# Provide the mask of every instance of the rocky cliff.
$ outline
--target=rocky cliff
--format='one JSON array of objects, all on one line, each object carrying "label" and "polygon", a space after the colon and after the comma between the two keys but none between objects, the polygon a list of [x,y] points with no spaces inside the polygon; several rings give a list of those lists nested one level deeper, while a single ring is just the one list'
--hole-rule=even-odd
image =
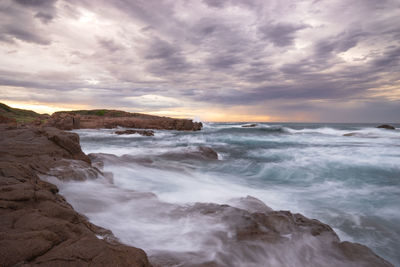
[{"label": "rocky cliff", "polygon": [[111,232],[92,224],[83,216],[75,211],[58,192],[57,187],[40,179],[39,175],[50,174],[61,179],[93,179],[98,175],[99,171],[91,166],[91,161],[81,150],[79,143],[79,136],[73,133],[63,132],[54,128],[18,128],[3,124],[0,128],[0,266],[132,266],[150,266],[145,252],[140,249],[119,244]]}]

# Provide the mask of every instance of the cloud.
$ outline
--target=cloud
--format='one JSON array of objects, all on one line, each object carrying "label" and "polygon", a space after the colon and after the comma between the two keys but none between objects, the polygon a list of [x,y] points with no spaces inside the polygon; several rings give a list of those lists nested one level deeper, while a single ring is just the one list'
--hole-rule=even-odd
[{"label": "cloud", "polygon": [[98,40],[99,45],[110,52],[113,53],[120,50],[124,49],[124,47],[116,42],[115,40],[111,39],[103,38],[99,37]]},{"label": "cloud", "polygon": [[9,43],[13,43],[17,40],[40,45],[49,45],[51,42],[46,34],[40,27],[34,19],[37,18],[44,23],[50,22],[54,17],[56,12],[53,5],[57,1],[50,0],[46,1],[42,0],[35,0],[31,1],[25,0],[17,0],[13,1],[5,0],[5,4],[0,6],[0,15],[3,19],[0,19],[0,34],[1,36],[0,41]]},{"label": "cloud", "polygon": [[34,7],[44,7],[51,6],[58,0],[13,0],[16,2],[21,5],[25,6]]},{"label": "cloud", "polygon": [[219,8],[223,8],[226,4],[229,1],[225,0],[203,0],[203,2],[207,5],[211,7]]},{"label": "cloud", "polygon": [[[4,0],[0,6],[0,88],[3,98],[21,97],[25,94],[43,100],[49,93],[56,96],[48,99],[57,101],[57,95],[66,101],[104,102],[115,108],[133,106],[144,109],[146,105],[139,105],[141,99],[151,102],[153,96],[164,100],[150,106],[154,111],[191,106],[207,109],[210,105],[221,110],[246,110],[262,113],[262,107],[268,106],[268,112],[277,117],[286,113],[285,108],[309,114],[321,109],[319,120],[330,120],[366,103],[364,111],[369,107],[373,110],[386,101],[392,106],[400,97],[396,91],[400,86],[399,15],[400,7],[397,0],[386,0],[381,2],[358,0],[349,4],[344,0],[335,1],[291,0],[285,1],[205,0],[201,1],[183,0],[172,1],[162,0],[133,1],[123,0],[108,1],[72,0]],[[339,102],[357,104],[339,107],[343,112],[333,112]],[[391,108],[375,113],[382,117]],[[7,88],[18,88],[19,93]]]},{"label": "cloud", "polygon": [[47,24],[47,23],[51,22],[54,17],[50,14],[49,14],[42,12],[38,12],[37,14],[36,12],[35,18],[36,18],[40,19],[43,23]]},{"label": "cloud", "polygon": [[263,34],[263,38],[270,41],[276,46],[287,46],[292,45],[295,39],[295,35],[297,31],[301,30],[307,27],[306,25],[297,25],[285,23],[278,23],[276,24],[270,24],[264,25],[259,28],[261,33]]}]

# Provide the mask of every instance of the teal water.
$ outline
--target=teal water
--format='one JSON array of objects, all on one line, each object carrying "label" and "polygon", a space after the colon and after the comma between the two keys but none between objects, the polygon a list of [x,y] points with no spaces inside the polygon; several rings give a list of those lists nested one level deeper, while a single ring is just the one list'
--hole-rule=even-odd
[{"label": "teal water", "polygon": [[[251,195],[260,199],[274,209],[302,213],[308,217],[315,218],[333,227],[341,239],[364,244],[395,265],[400,267],[400,130],[377,129],[373,124],[332,124],[260,123],[255,128],[244,128],[238,123],[205,123],[204,130],[196,132],[156,131],[155,137],[144,137],[136,135],[120,136],[113,134],[113,130],[79,130],[83,150],[87,153],[108,153],[120,156],[128,154],[138,158],[136,162],[124,167],[108,165],[105,169],[114,173],[115,184],[122,188],[156,193],[161,200],[173,203],[211,202],[226,203],[230,198]],[[184,156],[196,150],[198,146],[210,147],[218,153],[219,161],[201,160]],[[354,133],[354,136],[342,136],[347,133]]]}]

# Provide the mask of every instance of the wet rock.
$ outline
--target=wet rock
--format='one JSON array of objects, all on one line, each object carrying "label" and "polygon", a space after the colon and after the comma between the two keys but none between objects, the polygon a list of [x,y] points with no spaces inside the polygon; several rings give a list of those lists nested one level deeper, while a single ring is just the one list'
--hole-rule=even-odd
[{"label": "wet rock", "polygon": [[250,212],[258,212],[265,213],[273,211],[273,209],[269,207],[264,203],[258,199],[254,197],[250,196],[247,196],[243,198],[238,198],[232,199],[227,203],[235,207],[246,210]]},{"label": "wet rock", "polygon": [[[375,254],[368,248],[359,244],[347,242],[341,242],[331,227],[317,220],[307,218],[300,214],[294,214],[288,211],[274,211],[266,206],[263,202],[253,197],[249,196],[235,201],[243,203],[243,209],[227,205],[221,205],[210,203],[196,203],[192,205],[178,206],[168,214],[164,212],[165,208],[161,205],[157,209],[157,205],[153,205],[153,212],[160,218],[167,220],[171,217],[176,220],[183,219],[188,220],[188,226],[203,225],[202,232],[203,239],[199,239],[199,245],[203,245],[206,250],[210,246],[215,249],[208,253],[202,249],[196,252],[168,252],[168,250],[157,252],[153,252],[150,256],[151,262],[155,266],[303,266],[393,266]],[[187,233],[188,236],[196,236],[196,233]],[[195,222],[189,223],[192,218]],[[251,210],[246,209],[253,206]]]},{"label": "wet rock", "polygon": [[344,136],[348,136],[346,137],[353,136],[357,135],[358,134],[353,132],[351,133],[347,133],[342,135]]},{"label": "wet rock", "polygon": [[377,128],[381,128],[391,130],[395,130],[395,127],[391,125],[385,124],[377,126]]},{"label": "wet rock", "polygon": [[154,136],[154,131],[150,130],[126,130],[122,131],[116,131],[115,134],[120,135],[125,135],[138,134],[144,136]]},{"label": "wet rock", "polygon": [[[75,211],[58,192],[57,186],[44,181],[38,176],[53,175],[60,179],[83,179],[94,178],[99,171],[91,167],[90,160],[81,150],[79,144],[79,137],[73,133],[65,133],[53,128],[21,128],[9,129],[0,126],[0,266],[139,266],[143,267],[150,266],[145,253],[140,249],[119,244],[111,232],[90,223],[86,218]],[[79,172],[86,174],[79,177]],[[96,237],[100,235],[103,239]]]},{"label": "wet rock", "polygon": [[200,146],[198,149],[202,156],[209,159],[213,159],[217,160],[218,159],[218,155],[217,152],[215,152],[212,148],[205,146]]},{"label": "wet rock", "polygon": [[259,125],[257,124],[244,124],[246,125],[242,125],[241,127],[248,128],[252,127],[256,127]]},{"label": "wet rock", "polygon": [[211,148],[206,146],[198,146],[200,147],[182,149],[184,150],[177,152],[168,152],[161,155],[159,156],[164,159],[176,161],[197,160],[218,160],[218,153]]}]

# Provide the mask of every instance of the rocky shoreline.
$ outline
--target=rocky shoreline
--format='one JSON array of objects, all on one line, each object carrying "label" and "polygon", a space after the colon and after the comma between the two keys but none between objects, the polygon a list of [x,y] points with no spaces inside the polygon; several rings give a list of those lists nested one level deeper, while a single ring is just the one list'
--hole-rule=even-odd
[{"label": "rocky shoreline", "polygon": [[90,159],[82,152],[79,143],[79,136],[73,133],[63,132],[54,128],[12,127],[0,124],[0,257],[0,266],[117,266],[151,266],[144,251],[139,249],[120,244],[110,231],[92,224],[83,216],[75,211],[58,192],[58,188],[54,185],[40,179],[38,175],[47,174],[61,166],[66,170],[56,174],[59,179],[87,179],[88,173],[94,178],[98,175],[99,171],[92,167]]},{"label": "rocky shoreline", "polygon": [[[293,214],[288,211],[274,211],[257,199],[250,197],[234,200],[228,205],[221,205],[210,203],[197,203],[187,206],[178,206],[160,202],[154,194],[132,193],[132,199],[151,199],[150,203],[161,210],[154,209],[155,216],[162,216],[187,217],[200,216],[212,223],[224,223],[233,235],[229,235],[219,232],[214,235],[225,249],[225,254],[216,254],[215,259],[205,261],[202,255],[182,253],[165,253],[149,255],[149,260],[144,250],[120,244],[111,232],[89,222],[86,217],[76,212],[58,192],[58,188],[53,184],[45,181],[39,177],[51,176],[63,181],[94,179],[104,175],[101,171],[101,167],[108,158],[100,155],[94,155],[90,158],[82,152],[77,134],[48,127],[26,127],[2,124],[0,131],[0,266],[144,266],[235,266],[239,261],[238,257],[252,259],[254,253],[262,255],[261,260],[275,260],[277,266],[285,266],[285,257],[293,258],[297,266],[393,266],[363,245],[347,242],[341,242],[331,227],[316,220],[309,219],[299,214]],[[261,266],[260,258],[254,258],[249,266]],[[201,147],[200,152],[207,155],[211,152]],[[282,251],[289,251],[289,255],[283,255]],[[166,215],[165,211],[170,209],[171,213]]]},{"label": "rocky shoreline", "polygon": [[90,111],[83,111],[57,112],[51,115],[44,125],[64,130],[81,129],[89,129],[108,128],[108,129],[120,127],[132,128],[147,129],[190,131],[197,131],[202,129],[202,122],[194,122],[188,119],[177,119],[166,117],[162,117],[136,113],[131,113],[122,111],[106,110],[92,110]]}]

